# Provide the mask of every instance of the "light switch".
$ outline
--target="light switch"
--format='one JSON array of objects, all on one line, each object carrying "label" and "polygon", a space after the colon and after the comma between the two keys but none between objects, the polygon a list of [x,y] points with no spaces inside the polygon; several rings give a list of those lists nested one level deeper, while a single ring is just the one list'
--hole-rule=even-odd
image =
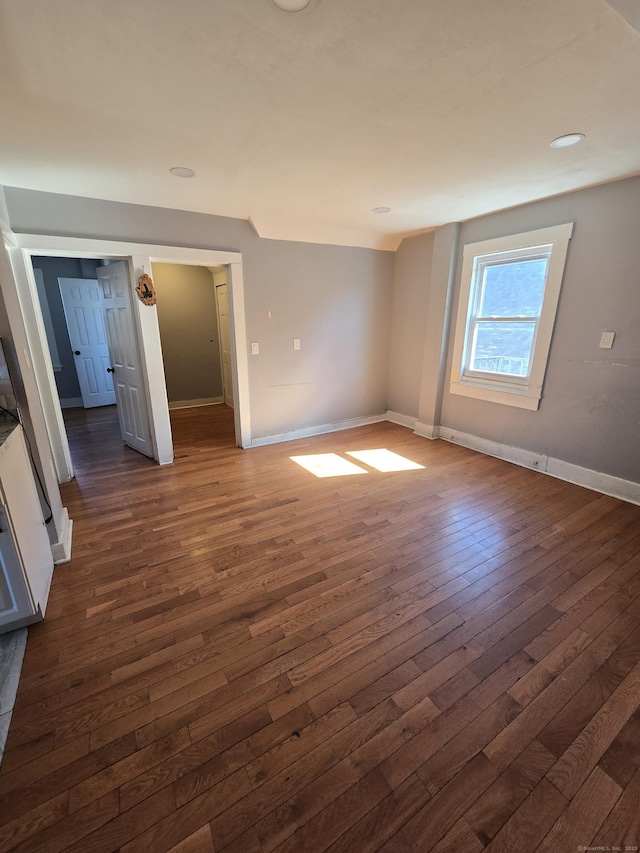
[{"label": "light switch", "polygon": [[295,338],[294,340],[293,338],[293,349],[296,350],[300,350],[300,339]]},{"label": "light switch", "polygon": [[615,334],[614,332],[606,331],[602,333],[600,341],[599,348],[612,348],[614,342]]},{"label": "light switch", "polygon": [[259,343],[255,342],[251,342],[251,354],[254,355],[258,355],[259,353]]}]

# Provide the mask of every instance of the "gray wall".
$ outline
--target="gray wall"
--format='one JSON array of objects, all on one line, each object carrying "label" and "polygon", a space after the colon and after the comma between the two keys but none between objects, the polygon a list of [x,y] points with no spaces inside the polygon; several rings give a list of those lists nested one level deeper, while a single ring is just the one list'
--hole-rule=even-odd
[{"label": "gray wall", "polygon": [[[463,223],[457,268],[455,313],[460,283],[461,253],[463,244],[566,222],[576,222],[569,248],[540,409],[533,412],[444,393],[442,423],[449,427],[509,445],[516,446],[636,482],[640,481],[640,178],[636,177],[521,207]],[[612,350],[599,349],[600,333],[605,330],[617,332]]]},{"label": "gray wall", "polygon": [[33,266],[42,270],[45,289],[62,370],[54,373],[59,396],[63,399],[81,398],[81,393],[76,372],[74,355],[71,348],[58,281],[59,277],[80,278],[95,278],[95,269],[98,262],[69,258],[32,257]]},{"label": "gray wall", "polygon": [[[252,420],[255,400],[260,402],[260,435],[275,434],[301,428],[385,412],[386,402],[393,265],[393,254],[369,250],[269,240],[259,240],[248,263],[249,295],[246,308],[249,340],[260,343],[260,356],[250,356]],[[293,351],[293,338],[301,339],[301,351]]]},{"label": "gray wall", "polygon": [[[245,289],[248,340],[260,343],[260,356],[249,356],[252,433],[258,437],[360,416],[380,414],[386,410],[388,362],[394,253],[373,250],[259,239],[247,221],[223,217],[10,188],[4,188],[11,225],[15,232],[121,240],[242,252]],[[301,351],[293,352],[292,338],[301,338]]]},{"label": "gray wall", "polygon": [[[6,188],[6,196],[12,227],[17,232],[58,234],[234,250],[243,252],[248,340],[260,342],[261,356],[249,356],[253,433],[257,437],[384,411],[387,407],[414,416],[425,340],[418,313],[424,311],[429,272],[428,235],[407,239],[397,254],[396,301],[392,308],[393,253],[259,239],[245,221],[213,216],[92,200]],[[442,423],[451,428],[553,457],[640,483],[640,283],[640,178],[633,178],[469,221],[461,227],[460,248],[467,243],[570,221],[574,223],[541,406],[537,413],[443,393]],[[598,349],[600,333],[605,329],[617,332],[613,350]],[[292,338],[301,338],[301,352],[293,352]],[[460,256],[455,291],[459,290]]]},{"label": "gray wall", "polygon": [[433,256],[434,232],[404,238],[396,253],[395,260],[393,310],[389,362],[389,386],[387,402],[390,410],[412,417],[417,418],[419,409],[427,316],[427,307]]},{"label": "gray wall", "polygon": [[214,283],[212,273],[204,267],[182,265],[153,263],[153,279],[157,295],[157,308],[163,358],[169,403],[222,397],[222,384]]}]

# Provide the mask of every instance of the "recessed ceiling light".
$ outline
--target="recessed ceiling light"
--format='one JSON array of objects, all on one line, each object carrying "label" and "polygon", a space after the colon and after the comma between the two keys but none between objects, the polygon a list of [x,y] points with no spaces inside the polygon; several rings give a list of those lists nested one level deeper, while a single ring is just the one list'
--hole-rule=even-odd
[{"label": "recessed ceiling light", "polygon": [[382,207],[377,207],[372,210],[372,212],[379,214],[389,213],[391,209],[392,208],[384,206],[380,206]]},{"label": "recessed ceiling light", "polygon": [[292,13],[303,11],[305,9],[310,5],[311,0],[272,0],[275,6],[282,11]]},{"label": "recessed ceiling light", "polygon": [[584,133],[571,133],[559,137],[555,139],[550,143],[550,147],[555,148],[565,148],[577,144],[586,138]]},{"label": "recessed ceiling light", "polygon": [[195,173],[193,170],[186,167],[174,167],[169,170],[171,174],[177,177],[184,178],[189,178],[193,177]]}]

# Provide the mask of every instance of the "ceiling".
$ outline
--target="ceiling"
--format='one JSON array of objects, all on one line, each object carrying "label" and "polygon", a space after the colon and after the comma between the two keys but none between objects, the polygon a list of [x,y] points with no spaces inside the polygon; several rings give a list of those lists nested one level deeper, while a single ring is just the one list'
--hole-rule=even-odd
[{"label": "ceiling", "polygon": [[[0,184],[250,219],[261,237],[394,249],[406,234],[640,172],[640,35],[637,30],[637,0],[314,0],[306,11],[287,15],[265,0],[0,0]],[[575,130],[586,134],[586,140],[571,149],[550,150],[551,139]],[[189,180],[169,175],[172,166],[189,166],[197,174]],[[372,213],[376,206],[390,206],[388,214]]]}]

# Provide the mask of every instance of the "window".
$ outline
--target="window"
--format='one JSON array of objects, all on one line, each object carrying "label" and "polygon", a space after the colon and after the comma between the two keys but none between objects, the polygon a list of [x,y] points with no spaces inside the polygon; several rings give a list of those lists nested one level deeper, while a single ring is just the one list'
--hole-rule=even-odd
[{"label": "window", "polygon": [[568,245],[574,225],[567,224],[464,246],[461,289],[454,341],[454,358],[450,386],[451,393],[536,410],[539,404]]}]

